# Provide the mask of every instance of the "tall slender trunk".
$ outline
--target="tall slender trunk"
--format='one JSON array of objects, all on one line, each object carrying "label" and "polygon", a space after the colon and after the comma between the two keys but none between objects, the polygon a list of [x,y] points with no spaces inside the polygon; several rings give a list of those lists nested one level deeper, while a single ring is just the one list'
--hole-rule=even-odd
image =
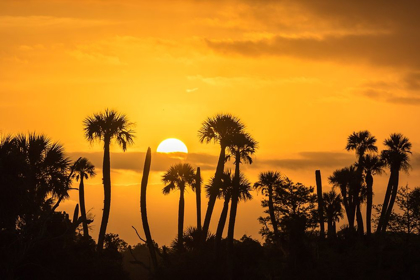
[{"label": "tall slender trunk", "polygon": [[394,203],[396,199],[399,181],[399,171],[398,168],[395,172],[394,180],[392,189],[391,196],[388,208],[387,207],[387,211],[385,215],[384,222],[382,229],[382,232],[386,232],[386,227],[387,229],[388,224],[392,211]]},{"label": "tall slender trunk", "polygon": [[366,178],[365,180],[367,188],[367,199],[366,218],[366,228],[367,236],[370,237],[371,235],[371,214],[372,210],[373,192],[373,177],[370,171],[366,174]]},{"label": "tall slender trunk", "polygon": [[197,217],[197,228],[198,232],[201,232],[201,176],[200,167],[197,168],[196,177],[196,187],[195,185],[196,191],[196,199]]},{"label": "tall slender trunk", "polygon": [[350,205],[346,192],[344,192],[341,188],[341,192],[343,199],[343,203],[345,210],[348,221],[349,229],[354,230],[354,211],[352,215],[352,213]]},{"label": "tall slender trunk", "polygon": [[178,223],[178,247],[181,251],[183,248],[183,234],[184,216],[184,208],[185,204],[184,199],[184,192],[185,186],[180,186],[180,195],[179,204]]},{"label": "tall slender trunk", "polygon": [[274,235],[276,239],[279,237],[278,232],[277,221],[275,217],[273,201],[273,190],[271,185],[269,186],[268,187],[268,201],[269,213],[271,221],[273,227]]},{"label": "tall slender trunk", "polygon": [[229,220],[228,231],[228,250],[232,255],[233,249],[234,230],[235,224],[237,211],[238,197],[239,193],[240,173],[240,153],[241,152],[237,151],[235,157],[235,178],[233,187],[232,192],[232,198],[230,214]]},{"label": "tall slender trunk", "polygon": [[364,229],[363,220],[361,212],[360,200],[356,205],[356,214],[357,220],[358,230],[357,230],[360,236],[363,236],[364,234]]},{"label": "tall slender trunk", "polygon": [[89,236],[88,229],[88,225],[87,221],[85,205],[84,190],[84,175],[81,171],[79,175],[80,176],[79,193],[79,199],[81,216],[83,221],[82,223],[83,227],[83,235],[84,237],[88,237]]},{"label": "tall slender trunk", "polygon": [[[202,236],[202,240],[205,241],[207,236],[211,219],[212,214],[217,197],[217,192],[215,192],[210,194],[208,205],[207,209],[203,226]],[[225,145],[221,145],[221,151],[219,157],[219,159],[214,179],[215,185],[216,188],[220,188],[221,183],[221,179],[223,174],[225,159],[225,153],[226,147]]]},{"label": "tall slender trunk", "polygon": [[395,175],[392,169],[391,170],[390,177],[388,183],[387,189],[382,207],[381,213],[377,229],[376,228],[376,233],[380,233],[382,230],[384,224],[385,218],[391,195],[394,178]]},{"label": "tall slender trunk", "polygon": [[98,240],[97,247],[98,251],[103,249],[104,239],[109,218],[111,201],[111,189],[110,166],[110,149],[109,151],[110,144],[110,139],[105,137],[104,142],[104,147],[103,170],[103,174],[104,196],[104,204],[103,213],[100,230]]},{"label": "tall slender trunk", "polygon": [[156,272],[158,266],[156,254],[154,246],[152,236],[151,238],[150,228],[148,223],[147,212],[146,197],[146,193],[151,162],[151,150],[152,149],[148,148],[145,161],[141,184],[140,207],[142,222],[147,244],[151,258],[152,266],[152,270]]},{"label": "tall slender trunk", "polygon": [[321,175],[320,170],[316,170],[315,174],[316,176],[317,191],[318,203],[318,212],[320,228],[320,234],[321,238],[324,238],[325,234],[324,222],[323,211],[323,205],[322,190],[322,186]]},{"label": "tall slender trunk", "polygon": [[221,240],[224,228],[226,223],[228,210],[229,206],[229,201],[230,203],[231,196],[230,192],[227,192],[225,195],[224,205],[222,210],[218,225],[216,233],[216,247],[217,249],[220,245]]}]

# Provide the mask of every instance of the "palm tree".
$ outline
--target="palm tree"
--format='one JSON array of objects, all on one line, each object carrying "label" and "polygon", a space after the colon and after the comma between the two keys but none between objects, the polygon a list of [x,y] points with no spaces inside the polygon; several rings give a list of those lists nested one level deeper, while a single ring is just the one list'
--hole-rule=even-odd
[{"label": "palm tree", "polygon": [[371,234],[371,214],[372,210],[373,190],[373,175],[377,174],[381,174],[383,171],[384,163],[378,156],[366,154],[361,159],[361,163],[363,167],[365,174],[366,192],[367,198],[366,221],[367,235],[370,236]]},{"label": "palm tree", "polygon": [[83,232],[85,237],[89,237],[88,228],[88,223],[86,215],[85,201],[84,194],[84,179],[87,179],[96,175],[95,170],[94,172],[95,167],[93,166],[91,162],[89,162],[87,158],[81,158],[76,164],[74,170],[75,173],[71,177],[76,178],[76,182],[80,180],[79,187],[79,199],[81,215],[83,222]]},{"label": "palm tree", "polygon": [[[222,178],[222,186],[219,192],[218,198],[224,198],[224,203],[223,207],[219,221],[216,233],[216,248],[220,245],[221,240],[224,229],[226,223],[228,210],[232,194],[234,177],[229,169],[228,171],[224,172]],[[250,182],[247,180],[243,174],[240,174],[239,196],[238,201],[245,201],[253,199],[251,193],[250,195],[251,186]],[[210,184],[206,186],[206,191],[208,197],[211,193],[213,188],[214,181],[214,177]]]},{"label": "palm tree", "polygon": [[[219,114],[214,117],[208,119],[204,121],[198,133],[199,139],[201,143],[205,142],[208,143],[212,142],[219,143],[221,149],[217,166],[214,178],[215,180],[215,188],[218,188],[221,184],[221,178],[223,173],[226,156],[226,149],[232,142],[233,137],[242,132],[244,127],[239,118],[235,117],[230,114]],[[212,214],[216,200],[218,191],[213,191],[210,196],[203,226],[203,237],[207,237]]]},{"label": "palm tree", "polygon": [[387,227],[388,222],[392,212],[393,205],[395,201],[397,195],[399,180],[399,175],[400,169],[407,172],[410,167],[409,160],[409,154],[411,154],[411,149],[412,145],[408,138],[405,137],[401,134],[394,134],[396,133],[390,135],[391,138],[385,139],[384,144],[388,149],[382,151],[381,156],[386,165],[390,167],[390,176],[386,193],[377,230],[377,232],[385,232]]},{"label": "palm tree", "polygon": [[189,185],[192,189],[195,182],[195,174],[194,170],[190,164],[185,163],[181,163],[170,167],[170,169],[162,176],[162,180],[166,185],[163,189],[163,194],[168,194],[175,189],[179,189],[180,193],[179,205],[178,222],[178,248],[181,249],[183,248],[183,235],[184,213],[184,205],[185,207],[184,196],[185,188]]},{"label": "palm tree", "polygon": [[323,193],[324,211],[326,214],[328,226],[328,238],[332,238],[336,237],[336,222],[339,222],[340,218],[344,217],[343,216],[341,203],[342,203],[341,195],[340,194],[336,194],[332,189],[331,191],[327,193]]},{"label": "palm tree", "polygon": [[345,209],[348,222],[350,230],[354,230],[354,224],[355,212],[356,208],[354,194],[355,183],[357,183],[357,173],[356,169],[353,165],[349,167],[334,171],[332,176],[329,177],[329,181],[334,187],[338,187],[340,190],[342,198],[342,202]]},{"label": "palm tree", "polygon": [[128,145],[133,143],[134,134],[131,128],[133,124],[129,122],[126,116],[113,110],[106,109],[104,113],[97,113],[92,116],[87,117],[84,121],[85,138],[92,143],[96,140],[103,141],[104,145],[103,170],[104,200],[104,206],[103,213],[97,246],[98,250],[102,250],[109,217],[111,201],[111,187],[110,164],[110,147],[111,141],[115,139],[118,145],[122,147],[123,151],[126,151]]},{"label": "palm tree", "polygon": [[358,162],[357,169],[357,178],[358,180],[354,190],[355,194],[354,195],[357,215],[358,231],[362,236],[364,232],[363,227],[363,221],[360,209],[360,200],[359,198],[363,180],[363,168],[361,163],[362,159],[366,152],[376,152],[379,150],[375,144],[377,140],[375,137],[371,135],[369,131],[365,131],[353,132],[348,138],[346,148],[347,151],[355,150]]},{"label": "palm tree", "polygon": [[234,231],[237,209],[237,204],[239,199],[240,177],[240,163],[247,163],[252,164],[252,159],[251,157],[255,152],[257,146],[257,142],[247,133],[242,133],[235,136],[231,145],[229,146],[230,156],[234,156],[235,172],[234,185],[232,191],[232,198],[230,214],[229,218],[228,235],[228,251],[232,252],[233,246]]},{"label": "palm tree", "polygon": [[277,239],[278,235],[278,231],[277,222],[274,211],[273,198],[273,191],[282,184],[282,180],[281,176],[279,172],[271,171],[267,171],[269,172],[264,172],[260,173],[259,177],[259,181],[254,184],[254,189],[255,189],[263,194],[268,196],[268,202],[269,212],[271,223],[273,227],[274,234]]}]

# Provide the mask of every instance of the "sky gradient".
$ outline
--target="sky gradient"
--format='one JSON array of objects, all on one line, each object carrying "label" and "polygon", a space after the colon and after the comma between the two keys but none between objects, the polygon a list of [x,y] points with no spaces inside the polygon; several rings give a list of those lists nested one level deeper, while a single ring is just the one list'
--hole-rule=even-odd
[{"label": "sky gradient", "polygon": [[[178,138],[186,144],[190,153],[186,161],[195,167],[201,166],[205,184],[214,173],[219,151],[218,145],[199,143],[197,133],[204,120],[218,113],[230,113],[240,118],[246,125],[249,132],[259,143],[254,164],[243,168],[246,176],[254,183],[260,171],[276,170],[296,181],[315,186],[315,169],[321,170],[325,191],[330,188],[327,178],[335,170],[355,162],[355,154],[345,151],[346,139],[353,131],[368,130],[377,138],[380,151],[384,139],[394,132],[406,135],[413,144],[410,175],[402,174],[399,185],[417,186],[420,179],[420,135],[418,121],[420,117],[420,19],[418,15],[420,3],[413,1],[336,1],[330,0],[268,1],[107,1],[1,0],[0,5],[0,131],[2,135],[35,131],[63,144],[72,160],[84,155],[96,165],[98,176],[86,182],[86,206],[95,217],[93,237],[96,238],[101,216],[103,189],[101,183],[102,147],[100,143],[89,144],[83,137],[83,119],[108,107],[123,113],[135,124],[136,142],[125,153],[116,145],[111,146],[112,188],[112,203],[108,232],[117,233],[131,245],[138,242],[131,225],[141,229],[139,206],[141,173],[147,146],[155,151],[160,142],[167,138]],[[149,220],[153,236],[160,245],[169,244],[176,234],[178,194],[162,195],[161,175],[176,161],[154,153],[148,191]],[[255,193],[253,200],[239,205],[235,237],[239,238],[245,233],[259,239],[257,218],[263,213],[260,204],[262,196]],[[189,191],[186,196],[186,226],[195,225],[195,209],[193,193]],[[374,179],[375,203],[382,203],[388,173]],[[74,190],[69,200],[60,207],[71,213],[79,195]],[[211,226],[213,232],[220,213],[222,202],[217,202]],[[208,202],[203,198],[203,216]]]}]

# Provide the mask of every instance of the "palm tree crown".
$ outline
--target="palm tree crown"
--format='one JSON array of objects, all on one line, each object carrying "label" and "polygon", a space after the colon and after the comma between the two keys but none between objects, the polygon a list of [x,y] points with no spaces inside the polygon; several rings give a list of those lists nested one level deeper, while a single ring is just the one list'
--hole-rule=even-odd
[{"label": "palm tree crown", "polygon": [[77,181],[83,177],[84,179],[88,179],[90,177],[94,177],[96,174],[94,165],[86,158],[81,158],[76,164],[74,169],[74,173],[72,176],[73,179],[74,177]]},{"label": "palm tree crown", "polygon": [[365,153],[366,152],[376,152],[379,150],[378,149],[375,145],[376,141],[377,141],[375,137],[371,135],[369,131],[361,131],[357,132],[353,132],[348,138],[346,149],[346,150],[350,151],[351,150],[355,150],[358,157],[358,158],[362,157]]},{"label": "palm tree crown", "polygon": [[120,114],[113,110],[106,109],[104,113],[98,113],[86,118],[84,121],[85,131],[85,136],[88,141],[92,142],[96,140],[104,141],[105,142],[110,141],[115,138],[118,144],[122,147],[123,151],[126,151],[127,145],[133,143],[134,133],[132,129],[133,123],[129,122],[127,118],[124,114]]},{"label": "palm tree crown", "polygon": [[405,137],[401,134],[394,134],[396,133],[390,135],[390,137],[384,141],[384,145],[388,147],[388,149],[381,152],[381,157],[390,168],[392,169],[408,171],[410,167],[408,154],[412,154],[411,149],[412,145],[408,138]]},{"label": "palm tree crown", "polygon": [[180,189],[184,189],[188,184],[192,187],[195,181],[195,173],[193,168],[190,164],[184,163],[186,164],[178,164],[171,166],[169,170],[162,176],[162,181],[168,185],[163,188],[163,194],[169,194],[173,190],[177,188]]},{"label": "palm tree crown", "polygon": [[208,143],[212,141],[219,142],[223,146],[229,146],[232,142],[232,138],[239,133],[241,133],[245,127],[241,122],[240,119],[230,114],[219,114],[212,118],[209,118],[203,122],[202,126],[198,133],[199,139],[201,143],[205,142]]},{"label": "palm tree crown", "polygon": [[267,171],[269,172],[264,172],[260,173],[258,182],[254,183],[254,188],[259,191],[263,194],[267,194],[269,191],[269,189],[274,190],[276,186],[278,186],[282,184],[282,179],[280,173],[276,171]]}]

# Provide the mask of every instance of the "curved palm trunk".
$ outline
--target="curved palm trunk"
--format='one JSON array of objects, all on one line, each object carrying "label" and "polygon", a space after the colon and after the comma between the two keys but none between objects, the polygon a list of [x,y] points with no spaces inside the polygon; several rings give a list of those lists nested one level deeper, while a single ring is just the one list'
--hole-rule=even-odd
[{"label": "curved palm trunk", "polygon": [[278,238],[278,232],[277,221],[275,217],[273,201],[273,192],[271,184],[269,187],[268,185],[268,201],[269,213],[274,232],[275,238]]},{"label": "curved palm trunk", "polygon": [[142,179],[141,186],[140,207],[142,222],[147,244],[151,258],[153,271],[156,271],[158,266],[156,254],[154,246],[152,236],[151,238],[150,228],[148,222],[147,214],[146,197],[146,193],[149,174],[150,170],[151,160],[151,150],[152,149],[148,148],[145,161]]},{"label": "curved palm trunk", "polygon": [[83,227],[83,235],[84,237],[88,237],[89,236],[88,229],[88,225],[87,221],[85,205],[84,192],[84,177],[82,173],[80,173],[79,195],[79,199],[81,216],[83,221],[82,223]]},{"label": "curved palm trunk", "polygon": [[356,214],[358,229],[358,234],[362,236],[364,235],[364,229],[363,220],[360,207],[360,202],[358,201],[356,205]]},{"label": "curved palm trunk", "polygon": [[178,223],[178,247],[181,251],[183,248],[183,234],[184,216],[184,209],[185,205],[184,198],[184,191],[185,187],[184,186],[180,186],[180,195],[179,204]]},{"label": "curved palm trunk", "polygon": [[387,209],[387,211],[385,215],[384,222],[382,229],[382,232],[386,232],[386,227],[387,229],[388,224],[392,211],[394,203],[396,199],[399,181],[399,171],[397,170],[396,169],[395,173],[392,191],[390,200],[389,205]]},{"label": "curved palm trunk", "polygon": [[197,217],[197,229],[199,233],[201,230],[201,180],[200,167],[197,168],[196,177],[196,199]]},{"label": "curved palm trunk", "polygon": [[98,251],[103,249],[104,239],[109,218],[111,201],[111,189],[110,166],[110,152],[109,148],[110,144],[110,139],[105,138],[104,143],[104,147],[103,170],[103,174],[104,196],[104,206],[103,213],[100,230],[98,240],[97,247]]},{"label": "curved palm trunk", "polygon": [[236,218],[238,199],[239,192],[240,174],[239,175],[240,169],[240,155],[238,150],[236,153],[235,159],[236,163],[235,170],[235,179],[232,191],[232,198],[230,215],[229,219],[228,234],[228,250],[232,255],[233,248],[234,230]]},{"label": "curved palm trunk", "polygon": [[[217,197],[217,192],[213,193],[210,195],[208,205],[204,222],[203,227],[202,236],[204,242],[206,238],[208,233],[208,232],[212,214]],[[222,145],[221,146],[221,152],[220,152],[218,164],[216,170],[215,176],[214,178],[215,186],[218,187],[221,185],[221,178],[223,174],[225,159],[225,154],[226,146]]]},{"label": "curved palm trunk", "polygon": [[373,190],[373,177],[371,173],[369,171],[366,175],[366,180],[365,178],[367,189],[367,199],[366,218],[366,228],[367,236],[370,237],[371,233],[371,214],[372,210]]},{"label": "curved palm trunk", "polygon": [[377,229],[376,228],[376,233],[380,233],[382,230],[384,224],[385,218],[391,195],[394,178],[395,175],[392,169],[391,171],[390,177],[389,179],[387,189],[382,207],[381,213]]},{"label": "curved palm trunk", "polygon": [[226,223],[229,204],[231,198],[231,194],[229,193],[227,193],[225,197],[224,204],[219,221],[216,234],[216,247],[218,248],[220,245],[221,240],[224,228]]},{"label": "curved palm trunk", "polygon": [[323,207],[322,188],[321,175],[320,170],[316,170],[315,174],[316,176],[317,193],[318,201],[318,212],[320,228],[320,237],[323,238],[325,237],[324,218],[323,215]]}]

